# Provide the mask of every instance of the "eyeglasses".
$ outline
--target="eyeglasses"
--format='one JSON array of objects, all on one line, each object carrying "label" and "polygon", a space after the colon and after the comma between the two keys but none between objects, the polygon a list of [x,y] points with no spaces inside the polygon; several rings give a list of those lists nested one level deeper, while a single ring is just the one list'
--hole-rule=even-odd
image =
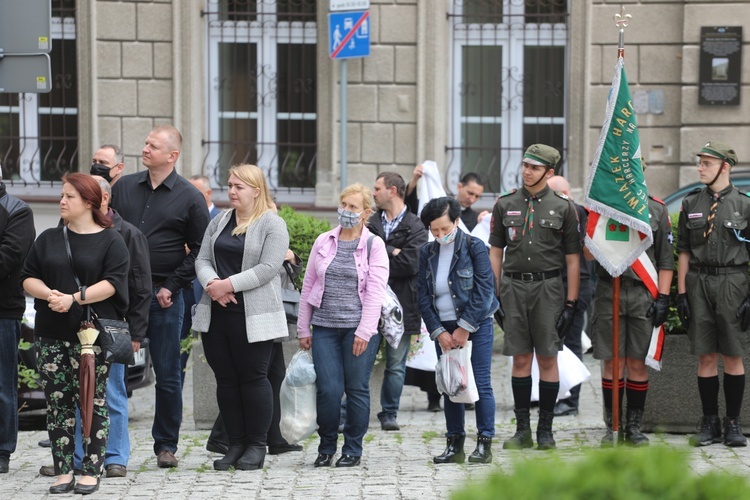
[{"label": "eyeglasses", "polygon": [[720,166],[724,163],[722,162],[703,161],[699,160],[697,163],[697,167],[700,168],[704,169],[708,169],[715,166]]}]

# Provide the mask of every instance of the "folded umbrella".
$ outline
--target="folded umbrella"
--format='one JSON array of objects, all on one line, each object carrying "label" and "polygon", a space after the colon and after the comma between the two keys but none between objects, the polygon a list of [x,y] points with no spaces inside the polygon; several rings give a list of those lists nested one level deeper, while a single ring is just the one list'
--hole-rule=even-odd
[{"label": "folded umbrella", "polygon": [[86,438],[90,437],[91,426],[93,411],[93,403],[95,383],[95,358],[93,346],[99,334],[99,332],[90,321],[81,322],[81,328],[77,333],[82,345],[81,350],[81,357],[79,365],[79,389],[82,431],[82,436]]}]

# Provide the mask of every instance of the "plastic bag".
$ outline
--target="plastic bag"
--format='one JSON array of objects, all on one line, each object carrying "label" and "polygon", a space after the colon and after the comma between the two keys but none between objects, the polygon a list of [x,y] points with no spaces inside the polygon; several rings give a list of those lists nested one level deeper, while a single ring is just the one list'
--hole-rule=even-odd
[{"label": "plastic bag", "polygon": [[467,341],[465,347],[461,349],[452,349],[442,354],[436,366],[436,384],[439,391],[449,396],[450,400],[456,403],[474,403],[479,399],[478,392],[474,378],[471,362],[472,345],[471,341]]},{"label": "plastic bag", "polygon": [[279,393],[280,409],[280,431],[283,438],[290,444],[295,444],[313,434],[317,428],[316,394],[315,375],[311,352],[301,350],[294,355],[287,369],[287,374],[281,385]]},{"label": "plastic bag", "polygon": [[413,336],[411,341],[413,346],[407,356],[406,366],[415,369],[426,371],[434,372],[438,360],[434,341],[430,339],[430,336],[423,321],[421,322],[420,336]]},{"label": "plastic bag", "polygon": [[285,380],[289,386],[298,387],[316,383],[316,374],[310,351],[299,350],[292,358],[286,370]]}]

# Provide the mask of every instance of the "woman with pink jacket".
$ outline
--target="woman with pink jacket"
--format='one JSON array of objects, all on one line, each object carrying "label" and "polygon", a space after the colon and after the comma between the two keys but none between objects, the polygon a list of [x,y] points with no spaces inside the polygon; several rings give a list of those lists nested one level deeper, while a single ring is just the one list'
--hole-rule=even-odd
[{"label": "woman with pink jacket", "polygon": [[342,395],[347,395],[347,409],[343,432],[345,441],[336,467],[353,467],[360,464],[363,438],[369,426],[370,404],[369,379],[381,338],[377,331],[381,308],[385,296],[389,270],[389,264],[384,242],[378,237],[371,236],[366,224],[370,217],[373,198],[371,191],[362,184],[354,184],[342,190],[338,212],[339,226],[318,236],[310,253],[301,295],[297,327],[300,347],[306,350],[311,348],[317,379],[317,420],[320,439],[315,467],[330,466],[337,449],[338,430]]}]

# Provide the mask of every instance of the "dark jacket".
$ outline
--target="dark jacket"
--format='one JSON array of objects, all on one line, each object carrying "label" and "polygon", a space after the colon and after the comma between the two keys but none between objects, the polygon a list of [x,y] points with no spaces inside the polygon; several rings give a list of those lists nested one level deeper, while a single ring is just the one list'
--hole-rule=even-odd
[{"label": "dark jacket", "polygon": [[114,229],[119,232],[126,244],[130,258],[130,267],[128,273],[129,306],[126,315],[130,330],[132,340],[140,342],[145,338],[148,327],[150,306],[152,298],[151,270],[150,266],[148,241],[141,231],[125,220],[116,211],[111,210],[109,214],[114,225]]},{"label": "dark jacket", "polygon": [[[497,310],[499,303],[495,296],[494,277],[487,248],[483,241],[458,229],[454,245],[454,252],[449,273],[449,285],[453,299],[458,325],[470,332],[476,331],[482,321],[491,316]],[[435,304],[435,279],[440,254],[439,245],[435,240],[421,247],[418,282],[420,313],[433,340],[446,329],[442,326]]]},{"label": "dark jacket", "polygon": [[[388,283],[398,298],[402,306],[404,314],[404,325],[405,335],[419,334],[421,326],[421,320],[417,298],[417,277],[419,269],[419,250],[427,241],[427,231],[419,218],[407,209],[402,220],[386,240],[382,222],[382,211],[378,211],[371,216],[368,227],[372,233],[381,237],[385,242],[390,266],[389,279]],[[393,256],[394,249],[402,249],[398,255]]]},{"label": "dark jacket", "polygon": [[20,277],[22,266],[35,238],[35,229],[32,211],[26,203],[7,193],[5,185],[0,181],[0,319],[10,319],[21,320],[25,309],[25,300],[21,284]]}]

